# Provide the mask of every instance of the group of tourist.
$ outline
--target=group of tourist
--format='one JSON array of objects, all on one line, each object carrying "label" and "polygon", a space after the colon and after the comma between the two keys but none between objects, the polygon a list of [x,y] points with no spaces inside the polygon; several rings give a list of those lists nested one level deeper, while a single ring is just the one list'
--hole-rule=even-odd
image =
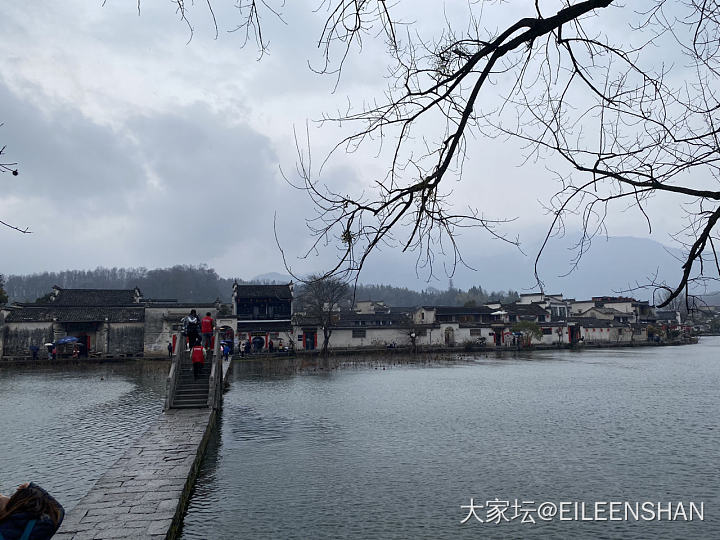
[{"label": "group of tourist", "polygon": [[215,322],[209,311],[204,318],[200,319],[195,309],[192,309],[189,315],[183,318],[183,335],[187,337],[188,344],[188,348],[191,349],[197,345],[203,346],[205,350],[210,350],[212,343],[212,339],[215,327]]}]

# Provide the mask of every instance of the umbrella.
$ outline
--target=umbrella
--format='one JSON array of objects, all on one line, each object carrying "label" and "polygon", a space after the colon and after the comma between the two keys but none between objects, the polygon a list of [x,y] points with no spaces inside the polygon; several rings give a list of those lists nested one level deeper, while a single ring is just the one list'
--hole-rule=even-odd
[{"label": "umbrella", "polygon": [[44,346],[52,346],[55,344],[51,342],[48,343],[45,343]]},{"label": "umbrella", "polygon": [[72,336],[67,336],[61,338],[56,341],[56,344],[59,345],[69,343],[74,343],[80,340],[76,337]]}]

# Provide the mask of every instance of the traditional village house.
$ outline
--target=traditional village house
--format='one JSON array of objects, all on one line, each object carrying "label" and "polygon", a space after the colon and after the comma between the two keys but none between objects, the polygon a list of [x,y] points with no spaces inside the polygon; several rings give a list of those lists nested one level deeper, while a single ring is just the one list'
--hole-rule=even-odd
[{"label": "traditional village house", "polygon": [[628,316],[626,322],[635,323],[652,323],[655,319],[655,308],[649,305],[649,301],[639,301],[633,298],[625,297],[597,296],[590,300],[578,301],[573,302],[571,308],[571,316],[579,316],[593,308],[608,308],[613,309]]},{"label": "traditional village house", "polygon": [[[37,346],[44,350],[43,344],[54,342],[64,337],[76,338],[83,354],[95,354],[141,356],[144,352],[144,329],[145,311],[139,288],[123,290],[91,289],[65,289],[55,286],[48,295],[34,303],[18,303],[8,308],[2,339],[2,355],[7,356],[26,356],[31,345]],[[57,352],[69,355],[71,350],[66,351],[62,348]]]},{"label": "traditional village house", "polygon": [[[267,350],[272,340],[274,347],[287,347],[291,348],[295,346],[292,319],[293,284],[279,285],[260,285],[246,284],[240,285],[236,281],[233,285],[232,301],[233,315],[236,321],[237,336],[240,341],[250,341],[255,350]],[[297,340],[304,344],[306,339],[311,340],[317,346],[317,334],[306,336],[303,332]]]},{"label": "traditional village house", "polygon": [[[359,313],[349,310],[339,312],[338,317],[333,324],[332,331],[329,341],[329,348],[380,347],[407,346],[411,344],[411,334],[413,330],[412,318],[406,313],[392,312],[388,309],[384,311],[379,310],[372,313]],[[322,333],[320,328],[318,332]]]},{"label": "traditional village house", "polygon": [[635,342],[647,341],[646,325],[635,324],[624,322],[619,322],[612,319],[600,319],[592,317],[578,317],[570,320],[575,322],[580,330],[580,335],[583,344],[591,345],[596,344],[600,345],[605,344],[625,344]]},{"label": "traditional village house", "polygon": [[551,321],[565,321],[570,315],[570,305],[568,301],[564,300],[562,294],[528,293],[520,294],[520,299],[515,303],[520,305],[535,304],[550,312]]},{"label": "traditional village house", "polygon": [[[167,356],[167,344],[174,341],[182,326],[182,319],[194,308],[201,316],[208,312],[214,317],[231,310],[217,300],[211,303],[181,303],[171,299],[151,299],[143,297],[140,289],[66,289],[55,287],[45,298],[33,303],[17,303],[5,309],[7,323],[0,337],[0,356],[27,356],[31,345],[41,346],[45,343],[52,343],[63,337],[75,337],[82,346],[82,352],[90,355],[113,356]],[[232,338],[234,323],[233,317],[226,329]],[[223,330],[223,323],[219,320],[218,327]],[[60,355],[68,352],[61,348]],[[71,351],[72,343],[66,348]]]}]

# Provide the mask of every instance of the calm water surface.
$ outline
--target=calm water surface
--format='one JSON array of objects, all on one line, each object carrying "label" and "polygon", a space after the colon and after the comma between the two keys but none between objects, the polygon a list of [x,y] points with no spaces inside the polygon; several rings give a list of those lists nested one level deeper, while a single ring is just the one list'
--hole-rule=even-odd
[{"label": "calm water surface", "polygon": [[168,362],[139,362],[116,364],[62,365],[51,367],[33,368],[13,366],[0,367],[0,399],[2,413],[0,417],[0,493],[10,494],[21,482],[34,481],[45,487],[69,510],[88,492],[97,480],[152,423],[162,411],[165,381],[169,368]]},{"label": "calm water surface", "polygon": [[[238,363],[216,436],[205,461],[186,517],[182,539],[247,539],[543,538],[720,538],[720,338],[705,338],[697,346],[574,352],[543,352],[524,357],[470,356],[459,362],[417,365],[347,366],[331,372],[304,371],[282,375],[243,372]],[[482,524],[472,519],[462,526],[471,496],[477,503],[489,500],[552,501],[661,501],[704,502],[704,522],[571,522]]]}]

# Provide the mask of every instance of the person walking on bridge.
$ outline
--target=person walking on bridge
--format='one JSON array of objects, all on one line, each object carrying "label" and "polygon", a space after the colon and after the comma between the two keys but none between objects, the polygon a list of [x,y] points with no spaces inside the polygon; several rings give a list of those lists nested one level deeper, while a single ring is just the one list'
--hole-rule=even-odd
[{"label": "person walking on bridge", "polygon": [[191,350],[196,345],[200,343],[199,335],[200,329],[200,321],[195,309],[191,309],[190,314],[183,319],[183,330],[188,339],[188,346]]},{"label": "person walking on bridge", "polygon": [[215,324],[210,312],[207,312],[205,317],[202,318],[201,325],[201,329],[203,341],[203,345],[207,351],[210,349],[212,344],[212,338]]},{"label": "person walking on bridge", "polygon": [[205,359],[205,351],[201,345],[197,345],[192,348],[191,357],[192,364],[193,368],[193,376],[196,381],[203,370]]}]

